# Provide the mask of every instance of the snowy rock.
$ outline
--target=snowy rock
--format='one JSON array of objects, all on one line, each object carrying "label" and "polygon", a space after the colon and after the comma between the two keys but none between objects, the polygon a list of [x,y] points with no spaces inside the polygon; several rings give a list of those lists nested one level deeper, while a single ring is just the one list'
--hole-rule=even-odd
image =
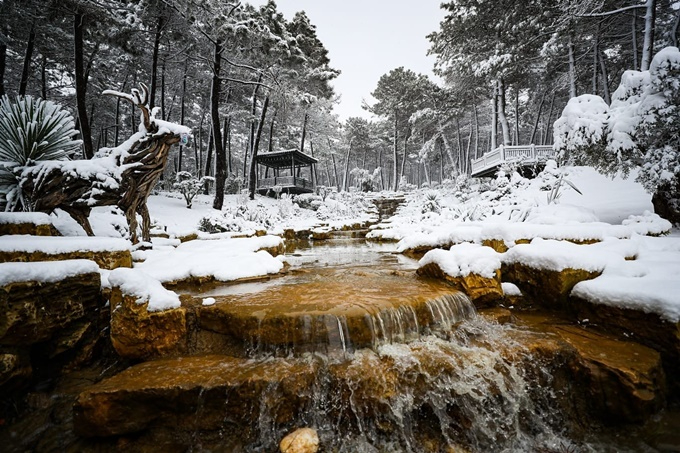
[{"label": "snowy rock", "polygon": [[[1,284],[0,289],[0,343],[6,345],[29,345],[52,339],[61,330],[66,328],[75,322],[95,312],[100,303],[100,277],[97,267],[92,262],[78,260],[61,262],[58,267],[51,263],[0,263]],[[59,268],[54,275],[49,275],[48,269]]]},{"label": "snowy rock", "polygon": [[319,448],[319,438],[315,430],[310,428],[301,428],[285,436],[280,443],[280,449],[281,453],[316,453]]},{"label": "snowy rock", "polygon": [[130,244],[127,240],[111,238],[85,237],[54,237],[19,235],[15,236],[0,236],[0,262],[28,262],[74,260],[84,259],[96,262],[103,269],[114,269],[120,267],[132,267],[132,258],[130,250]]},{"label": "snowy rock", "polygon": [[491,248],[475,244],[465,243],[453,246],[449,251],[438,249],[429,252],[419,261],[418,275],[433,277],[447,280],[455,288],[465,293],[478,306],[486,305],[502,299],[503,295],[500,277],[501,260],[499,254]]},{"label": "snowy rock", "polygon": [[49,216],[43,213],[23,212],[2,212],[0,215],[0,236],[7,235],[24,235],[47,236],[60,236],[59,231],[53,226]]},{"label": "snowy rock", "polygon": [[186,315],[185,309],[179,306],[179,299],[177,295],[164,289],[158,282],[138,271],[129,269],[119,269],[112,272],[109,278],[112,288],[110,297],[111,317],[111,341],[118,354],[124,358],[142,359],[170,354],[183,348],[187,336]]}]

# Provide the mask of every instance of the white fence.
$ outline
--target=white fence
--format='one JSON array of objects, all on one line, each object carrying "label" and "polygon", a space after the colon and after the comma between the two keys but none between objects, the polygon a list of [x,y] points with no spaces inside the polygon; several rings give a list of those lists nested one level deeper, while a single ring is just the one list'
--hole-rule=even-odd
[{"label": "white fence", "polygon": [[506,162],[519,162],[523,164],[528,164],[545,161],[555,156],[555,152],[551,145],[535,145],[513,146],[506,146],[502,145],[497,148],[485,154],[480,158],[471,161],[471,175],[476,176],[484,173],[493,168],[497,168],[502,164]]}]

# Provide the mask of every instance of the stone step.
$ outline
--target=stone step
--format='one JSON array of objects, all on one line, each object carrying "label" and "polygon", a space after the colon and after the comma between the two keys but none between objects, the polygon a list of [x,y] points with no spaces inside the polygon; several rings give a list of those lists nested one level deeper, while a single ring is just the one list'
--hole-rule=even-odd
[{"label": "stone step", "polygon": [[62,236],[59,232],[53,225],[49,215],[44,213],[26,212],[0,212],[0,236],[11,235],[57,236]]},{"label": "stone step", "polygon": [[94,261],[103,269],[114,269],[120,267],[132,267],[131,243],[123,239],[94,237],[60,237],[17,235],[0,236],[0,263],[7,262],[30,262],[57,261],[79,259],[88,259]]},{"label": "stone step", "polygon": [[322,350],[353,350],[388,343],[409,341],[436,329],[449,330],[459,322],[474,316],[474,308],[466,296],[454,290],[445,283],[408,274],[363,270],[344,270],[317,280],[313,272],[291,277],[289,282],[274,282],[266,289],[251,293],[216,296],[214,305],[203,306],[195,302],[198,325],[201,329],[226,336],[252,350],[274,350],[282,348],[297,351]]}]

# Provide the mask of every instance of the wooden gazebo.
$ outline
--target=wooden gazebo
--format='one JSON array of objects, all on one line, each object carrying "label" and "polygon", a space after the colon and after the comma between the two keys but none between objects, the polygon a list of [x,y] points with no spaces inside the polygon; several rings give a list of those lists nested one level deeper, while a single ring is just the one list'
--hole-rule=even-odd
[{"label": "wooden gazebo", "polygon": [[[270,152],[258,154],[256,158],[257,164],[265,167],[265,174],[264,178],[259,179],[257,183],[257,191],[261,194],[265,195],[276,186],[281,187],[281,192],[292,194],[313,193],[315,190],[314,171],[314,167],[318,160],[296,149],[292,150]],[[303,169],[308,169],[308,178],[301,176]],[[270,175],[270,170],[273,175]]]}]

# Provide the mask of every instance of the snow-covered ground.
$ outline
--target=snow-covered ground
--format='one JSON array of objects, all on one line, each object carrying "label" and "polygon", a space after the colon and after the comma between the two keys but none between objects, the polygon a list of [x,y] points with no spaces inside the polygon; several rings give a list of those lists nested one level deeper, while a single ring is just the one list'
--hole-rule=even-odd
[{"label": "snow-covered ground", "polygon": [[[666,221],[652,213],[651,196],[631,177],[610,179],[587,167],[558,168],[549,165],[546,171],[531,181],[516,174],[491,181],[461,180],[433,189],[406,193],[407,202],[394,217],[374,228],[369,237],[396,240],[400,251],[420,247],[443,247],[464,243],[480,244],[486,239],[503,240],[510,250],[502,255],[480,245],[454,245],[450,251],[440,251],[425,257],[426,261],[439,261],[453,273],[476,272],[487,275],[503,261],[519,260],[540,267],[558,268],[567,266],[602,271],[601,277],[576,285],[575,294],[595,302],[621,305],[657,313],[672,321],[680,321],[680,301],[675,297],[680,291],[680,234]],[[250,201],[242,195],[227,195],[222,211],[212,209],[212,197],[200,195],[194,199],[192,209],[187,209],[184,199],[177,193],[161,193],[150,197],[148,204],[152,220],[152,232],[164,236],[154,238],[150,249],[132,251],[136,262],[133,272],[102,272],[105,286],[110,275],[119,284],[128,279],[141,295],[144,281],[169,282],[194,277],[209,277],[225,281],[280,272],[284,258],[274,258],[263,249],[277,247],[282,240],[277,236],[287,229],[302,230],[363,222],[376,217],[370,201],[360,194],[336,194],[324,200],[314,196],[295,204],[289,197],[279,200],[263,197]],[[69,217],[62,212],[49,216],[53,223],[68,239],[61,239],[60,248],[70,241],[79,249],[91,244],[93,250],[120,244],[106,242],[128,236],[126,220],[116,208],[95,208],[90,219],[98,240],[84,241],[84,231]],[[40,271],[0,263],[0,273],[19,280],[23,271],[28,276],[39,277]],[[25,237],[13,237],[6,248],[21,249],[21,240],[32,250],[40,247],[41,241]],[[577,245],[563,240],[599,242],[591,245]],[[195,234],[198,240],[181,243],[180,239]],[[267,231],[267,236],[255,237],[254,232]],[[171,303],[160,303],[161,307],[176,305],[174,298]],[[54,280],[54,272],[44,273]],[[517,288],[504,285],[509,291]]]}]

